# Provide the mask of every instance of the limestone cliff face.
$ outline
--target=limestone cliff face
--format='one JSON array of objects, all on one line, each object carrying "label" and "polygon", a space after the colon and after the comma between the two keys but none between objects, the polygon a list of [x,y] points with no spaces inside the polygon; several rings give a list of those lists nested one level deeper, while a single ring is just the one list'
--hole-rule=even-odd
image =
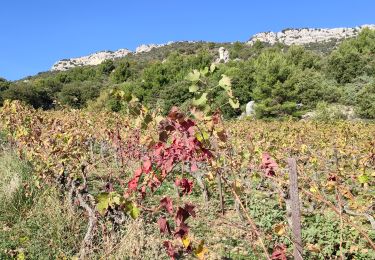
[{"label": "limestone cliff face", "polygon": [[158,48],[173,44],[174,42],[171,41],[165,44],[143,44],[137,47],[135,52],[136,54],[140,53],[149,52],[153,49],[156,48]]},{"label": "limestone cliff face", "polygon": [[126,49],[120,49],[114,52],[110,51],[105,51],[97,52],[93,54],[90,55],[77,58],[65,59],[61,60],[57,62],[52,66],[51,71],[64,71],[78,66],[97,65],[108,59],[114,59],[124,57],[130,53],[131,53],[131,51]]},{"label": "limestone cliff face", "polygon": [[82,66],[92,65],[96,65],[100,64],[104,61],[110,59],[122,58],[132,53],[137,54],[149,52],[154,48],[158,48],[172,44],[174,42],[169,42],[166,44],[147,44],[149,45],[144,44],[136,48],[135,53],[127,49],[120,49],[116,51],[102,51],[94,53],[89,55],[76,58],[64,59],[58,61],[52,66],[51,71],[65,71],[75,67]]},{"label": "limestone cliff face", "polygon": [[353,28],[342,28],[320,29],[311,29],[307,28],[301,29],[287,29],[280,32],[264,32],[256,34],[248,41],[248,44],[253,45],[257,41],[267,43],[272,45],[276,43],[282,43],[288,45],[302,45],[314,43],[320,43],[332,41],[339,41],[344,39],[353,37],[357,36],[360,31],[364,28],[375,29],[375,25],[363,25]]},{"label": "limestone cliff face", "polygon": [[[302,45],[314,43],[321,43],[333,41],[337,41],[338,42],[344,39],[354,37],[364,28],[375,29],[375,25],[364,25],[353,28],[343,28],[321,29],[311,29],[307,28],[303,29],[287,29],[280,32],[264,32],[256,34],[247,42],[249,45],[253,45],[257,41],[267,43],[272,45],[276,43],[282,43],[288,45]],[[77,58],[65,59],[58,61],[52,66],[51,71],[64,71],[78,66],[97,65],[108,59],[113,59],[125,57],[131,53],[135,55],[141,55],[150,51],[156,48],[159,48],[173,44],[175,42],[169,42],[165,44],[143,44],[136,48],[135,53],[127,49],[120,49],[116,51],[101,51],[90,55]],[[220,56],[219,60],[226,62],[229,60],[229,55],[225,49],[221,49],[219,52]],[[187,41],[190,43],[195,43],[192,41]]]}]

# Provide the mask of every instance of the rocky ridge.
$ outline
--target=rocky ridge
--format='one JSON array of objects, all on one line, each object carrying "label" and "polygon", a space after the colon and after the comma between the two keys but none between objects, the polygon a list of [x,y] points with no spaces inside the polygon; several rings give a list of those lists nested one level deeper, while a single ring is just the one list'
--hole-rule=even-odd
[{"label": "rocky ridge", "polygon": [[112,52],[114,51],[103,51],[94,53],[87,56],[80,57],[78,58],[64,59],[57,62],[52,66],[51,71],[65,71],[67,70],[78,66],[97,65],[108,59],[114,59],[123,57],[133,52],[127,49],[119,49],[119,50]]},{"label": "rocky ridge", "polygon": [[120,49],[116,51],[100,51],[89,55],[76,58],[64,59],[58,61],[52,66],[51,71],[65,71],[75,67],[82,66],[95,65],[99,65],[104,61],[110,59],[115,59],[124,57],[130,54],[136,54],[148,52],[155,48],[158,48],[173,44],[172,41],[165,44],[143,44],[136,48],[135,53],[127,49]]},{"label": "rocky ridge", "polygon": [[[281,43],[287,45],[306,45],[314,43],[321,43],[334,41],[339,42],[344,39],[357,36],[360,31],[365,28],[375,29],[375,25],[364,25],[351,28],[342,28],[320,29],[311,29],[307,28],[301,29],[286,29],[280,32],[264,32],[256,34],[247,42],[250,46],[258,41],[272,45],[277,43]],[[136,48],[135,53],[127,49],[120,49],[116,51],[101,51],[90,55],[77,58],[65,59],[58,61],[52,66],[51,71],[64,71],[78,66],[97,65],[108,59],[122,58],[130,54],[140,54],[150,52],[151,50],[173,44],[175,42],[169,42],[165,44],[143,44]],[[229,54],[224,48],[219,51],[220,56],[218,60],[226,62],[229,60]],[[190,44],[195,42],[189,41]]]},{"label": "rocky ridge", "polygon": [[353,37],[357,36],[360,31],[365,28],[375,29],[375,25],[364,25],[351,28],[311,29],[307,28],[299,29],[286,29],[280,32],[264,32],[256,34],[247,42],[249,45],[253,45],[257,41],[270,44],[272,45],[277,43],[281,43],[287,45],[304,45],[314,43],[320,43],[332,41],[340,41],[344,39]]}]

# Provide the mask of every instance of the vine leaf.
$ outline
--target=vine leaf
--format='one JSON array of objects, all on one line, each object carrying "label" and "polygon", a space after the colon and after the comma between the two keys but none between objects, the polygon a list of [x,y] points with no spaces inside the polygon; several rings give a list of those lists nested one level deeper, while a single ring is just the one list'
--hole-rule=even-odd
[{"label": "vine leaf", "polygon": [[208,250],[204,245],[204,240],[201,240],[201,241],[198,246],[194,252],[198,259],[202,260],[205,259],[205,255],[208,251]]},{"label": "vine leaf", "polygon": [[188,235],[185,235],[181,240],[183,245],[186,249],[189,248],[189,247],[191,243],[190,239]]},{"label": "vine leaf", "polygon": [[163,244],[166,249],[168,256],[173,260],[174,260],[177,255],[175,252],[175,250],[173,244],[169,241],[164,241],[164,243]]},{"label": "vine leaf", "polygon": [[211,73],[215,72],[216,68],[216,66],[213,62],[210,67],[210,71]]},{"label": "vine leaf", "polygon": [[276,225],[275,225],[274,229],[273,229],[276,234],[280,236],[283,236],[285,234],[286,230],[286,225],[285,227],[284,223],[280,223]]},{"label": "vine leaf", "polygon": [[189,88],[189,92],[193,93],[197,92],[199,88],[198,87],[195,83],[193,86],[192,84]]},{"label": "vine leaf", "polygon": [[209,72],[209,68],[208,67],[204,67],[206,68],[200,70],[200,72],[203,76],[207,76]]},{"label": "vine leaf", "polygon": [[182,189],[182,193],[183,195],[190,194],[192,192],[193,186],[193,181],[191,181],[185,178],[181,179],[176,179],[174,184]]},{"label": "vine leaf", "polygon": [[188,80],[192,82],[196,82],[195,83],[199,81],[201,73],[197,70],[193,70],[195,71],[189,73],[186,78]]},{"label": "vine leaf", "polygon": [[287,260],[286,253],[286,246],[282,244],[280,245],[276,245],[272,254],[271,257],[272,260]]},{"label": "vine leaf", "polygon": [[128,202],[126,205],[126,211],[133,219],[137,219],[138,218],[140,214],[140,210],[135,203],[131,202]]},{"label": "vine leaf", "polygon": [[229,102],[230,106],[234,109],[238,109],[240,106],[239,101],[237,100],[235,100],[231,98],[230,97]]},{"label": "vine leaf", "polygon": [[102,215],[104,215],[108,208],[110,203],[110,197],[108,193],[100,193],[97,197],[97,202],[98,200],[97,207],[96,205],[98,212]]},{"label": "vine leaf", "polygon": [[208,93],[202,93],[199,98],[194,99],[193,101],[193,105],[196,106],[201,106],[205,105],[207,101],[207,97]]},{"label": "vine leaf", "polygon": [[173,213],[173,205],[172,200],[168,197],[166,197],[161,200],[160,199],[160,204],[161,208],[162,208],[166,209],[168,213],[172,215]]},{"label": "vine leaf", "polygon": [[229,91],[231,87],[231,79],[227,76],[223,74],[221,80],[219,82],[219,86],[221,86],[224,90]]},{"label": "vine leaf", "polygon": [[169,224],[166,218],[164,217],[160,217],[157,223],[158,223],[160,231],[163,234],[171,234],[171,232]]},{"label": "vine leaf", "polygon": [[362,174],[358,176],[358,180],[360,184],[364,184],[369,182],[369,178],[370,179],[368,175],[364,174]]}]

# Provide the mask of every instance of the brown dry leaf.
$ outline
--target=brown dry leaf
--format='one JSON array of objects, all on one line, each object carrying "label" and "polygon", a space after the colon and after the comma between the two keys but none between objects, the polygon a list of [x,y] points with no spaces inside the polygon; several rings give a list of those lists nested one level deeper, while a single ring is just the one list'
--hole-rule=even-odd
[{"label": "brown dry leaf", "polygon": [[273,229],[276,234],[280,236],[283,236],[284,235],[286,231],[286,227],[284,223],[280,223],[276,225],[275,225]]},{"label": "brown dry leaf", "polygon": [[306,244],[306,249],[310,251],[315,253],[319,253],[321,250],[320,246],[315,244],[308,244],[310,243]]},{"label": "brown dry leaf", "polygon": [[350,253],[353,253],[358,251],[359,249],[359,247],[355,245],[351,245],[350,248]]}]

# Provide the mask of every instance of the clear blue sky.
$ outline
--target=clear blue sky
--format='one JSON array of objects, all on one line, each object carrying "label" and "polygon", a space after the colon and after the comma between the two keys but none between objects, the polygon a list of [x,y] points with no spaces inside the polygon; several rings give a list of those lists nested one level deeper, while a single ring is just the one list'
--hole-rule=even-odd
[{"label": "clear blue sky", "polygon": [[54,62],[60,59],[86,55],[99,50],[115,50],[119,48],[133,49],[143,43],[161,43],[180,40],[199,40],[225,42],[232,41],[246,41],[255,33],[263,31],[277,31],[290,27],[351,27],[362,24],[375,23],[375,1],[371,0],[298,0],[283,1],[279,0],[235,0],[227,1],[193,0],[186,1],[178,0],[128,0],[20,0],[0,0],[0,76],[12,80],[19,79],[25,76],[48,70]]}]

